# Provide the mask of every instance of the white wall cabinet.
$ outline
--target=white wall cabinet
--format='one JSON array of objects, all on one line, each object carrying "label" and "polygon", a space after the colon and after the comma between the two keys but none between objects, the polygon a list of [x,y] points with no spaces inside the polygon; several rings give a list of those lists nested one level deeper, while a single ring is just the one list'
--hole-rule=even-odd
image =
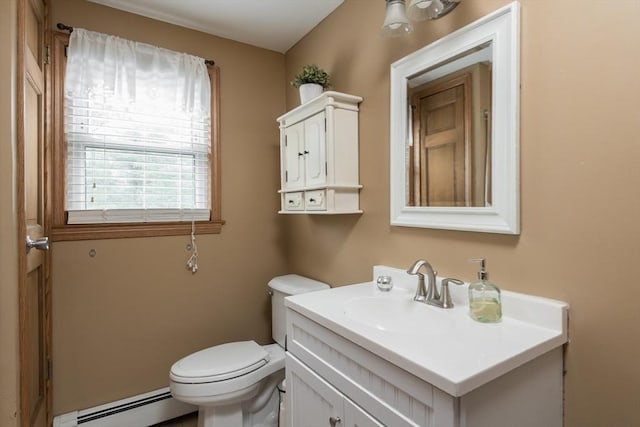
[{"label": "white wall cabinet", "polygon": [[328,91],[311,101],[302,105],[278,118],[280,128],[281,188],[279,192],[281,197],[281,213],[295,214],[299,213],[330,214],[362,213],[359,207],[359,191],[362,187],[359,183],[358,144],[358,105],[363,98],[338,92]]},{"label": "white wall cabinet", "polygon": [[[331,426],[331,417],[341,417],[339,426],[448,427],[540,427],[562,427],[562,348],[558,347],[461,396],[452,396],[430,384],[292,309],[287,308],[287,352],[286,363],[288,423],[291,427],[314,426]],[[432,345],[440,345],[436,339]]]}]

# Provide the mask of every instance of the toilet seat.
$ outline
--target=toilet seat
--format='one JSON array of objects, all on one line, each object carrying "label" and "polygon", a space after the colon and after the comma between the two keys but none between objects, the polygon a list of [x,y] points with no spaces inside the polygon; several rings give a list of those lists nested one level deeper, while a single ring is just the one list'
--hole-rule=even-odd
[{"label": "toilet seat", "polygon": [[[181,401],[199,406],[203,405],[208,406],[213,405],[232,404],[249,399],[254,395],[259,392],[261,383],[265,379],[273,375],[282,377],[278,381],[284,380],[284,366],[285,350],[276,343],[259,347],[267,353],[266,358],[267,362],[262,366],[247,373],[224,380],[206,382],[204,377],[196,377],[187,370],[180,370],[186,365],[181,363],[184,359],[175,363],[170,372],[170,387],[173,397]],[[246,347],[254,347],[250,345]]]},{"label": "toilet seat", "polygon": [[196,352],[174,363],[170,371],[170,379],[175,382],[187,384],[197,384],[223,381],[242,376],[261,368],[269,362],[269,353],[254,341],[245,341],[241,342],[233,342],[219,345]]}]

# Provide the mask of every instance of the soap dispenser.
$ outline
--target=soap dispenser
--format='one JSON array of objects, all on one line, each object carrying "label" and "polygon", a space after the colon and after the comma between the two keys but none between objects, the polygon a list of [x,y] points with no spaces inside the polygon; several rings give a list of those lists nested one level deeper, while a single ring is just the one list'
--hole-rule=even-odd
[{"label": "soap dispenser", "polygon": [[493,323],[500,322],[502,316],[501,299],[501,293],[499,288],[487,279],[487,273],[485,270],[485,258],[471,260],[471,261],[480,263],[480,270],[478,273],[478,280],[470,284],[468,289],[469,297],[469,313],[471,318],[479,322],[488,323]]}]

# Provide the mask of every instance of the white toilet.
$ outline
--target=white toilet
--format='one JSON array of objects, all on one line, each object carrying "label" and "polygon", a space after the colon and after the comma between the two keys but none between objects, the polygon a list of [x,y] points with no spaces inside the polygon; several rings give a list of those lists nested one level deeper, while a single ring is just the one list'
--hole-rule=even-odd
[{"label": "white toilet", "polygon": [[297,275],[290,274],[273,278],[268,284],[272,305],[272,335],[277,344],[261,346],[253,341],[234,342],[219,345],[202,350],[185,357],[173,364],[170,371],[170,389],[174,399],[199,406],[198,427],[278,427],[279,398],[278,385],[284,381],[285,309],[283,299],[287,296],[330,288],[327,284]]}]

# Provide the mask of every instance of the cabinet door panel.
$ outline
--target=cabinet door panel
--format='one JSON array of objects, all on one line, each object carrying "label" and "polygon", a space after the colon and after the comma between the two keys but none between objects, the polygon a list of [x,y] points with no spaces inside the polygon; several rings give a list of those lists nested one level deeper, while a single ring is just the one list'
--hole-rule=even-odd
[{"label": "cabinet door panel", "polygon": [[287,403],[289,410],[289,425],[293,426],[316,427],[330,427],[330,417],[339,417],[344,420],[343,407],[343,397],[339,392],[303,365],[296,359],[287,354],[286,359]]},{"label": "cabinet door panel", "polygon": [[304,184],[304,123],[298,123],[285,129],[285,143],[283,149],[284,174],[283,179],[283,189],[301,188]]},{"label": "cabinet door panel", "polygon": [[305,153],[306,163],[306,185],[309,186],[321,185],[326,183],[326,144],[325,113],[323,112],[309,118],[304,121]]},{"label": "cabinet door panel", "polygon": [[385,425],[379,422],[369,414],[349,400],[345,399],[344,405],[345,421],[345,427],[383,427]]}]

